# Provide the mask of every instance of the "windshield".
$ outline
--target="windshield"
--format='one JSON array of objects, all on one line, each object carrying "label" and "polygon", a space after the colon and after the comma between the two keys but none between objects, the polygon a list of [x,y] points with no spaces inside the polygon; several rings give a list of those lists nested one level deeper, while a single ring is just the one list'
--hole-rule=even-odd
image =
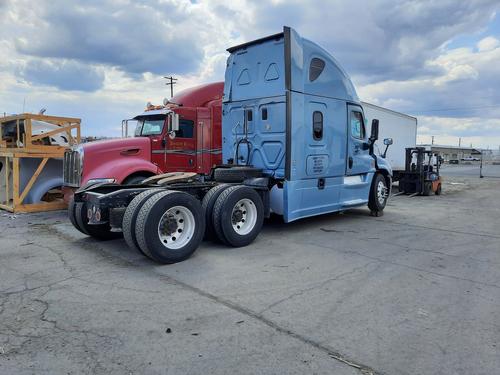
[{"label": "windshield", "polygon": [[136,136],[143,136],[158,135],[162,133],[165,122],[165,115],[159,116],[153,116],[149,117],[139,118],[137,124],[134,134]]}]

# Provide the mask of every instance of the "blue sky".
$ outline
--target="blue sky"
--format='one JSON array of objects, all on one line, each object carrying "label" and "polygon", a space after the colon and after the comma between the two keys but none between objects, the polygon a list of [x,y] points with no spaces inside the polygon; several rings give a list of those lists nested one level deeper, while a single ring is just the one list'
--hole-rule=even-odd
[{"label": "blue sky", "polygon": [[498,0],[440,1],[322,1],[272,0],[268,1],[222,0],[201,1],[175,0],[134,1],[122,0],[52,1],[0,0],[0,48],[3,58],[0,62],[0,113],[36,112],[45,107],[48,114],[82,117],[84,135],[120,136],[120,121],[142,111],[146,102],[160,103],[168,93],[163,76],[172,74],[180,79],[177,89],[223,79],[227,47],[280,31],[283,25],[292,26],[304,36],[319,43],[333,54],[350,74],[362,100],[417,116],[419,121],[419,140],[427,143],[434,134],[436,142],[454,144],[462,137],[462,144],[494,148],[500,147],[500,23]]}]

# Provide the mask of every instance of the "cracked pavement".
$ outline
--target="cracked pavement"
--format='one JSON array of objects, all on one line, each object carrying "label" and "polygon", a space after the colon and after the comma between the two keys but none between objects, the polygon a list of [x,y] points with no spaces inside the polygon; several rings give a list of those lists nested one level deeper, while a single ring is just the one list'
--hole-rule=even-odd
[{"label": "cracked pavement", "polygon": [[[369,217],[367,210],[361,209],[284,224],[276,217],[266,223],[263,232],[251,246],[236,249],[205,242],[188,261],[173,265],[158,265],[127,248],[123,240],[100,242],[84,236],[71,227],[64,212],[57,212],[15,216],[0,214],[0,374],[347,374],[494,374],[500,366],[500,180],[453,177],[447,180],[442,197],[394,197],[382,218]],[[451,185],[458,180],[465,185]]]}]

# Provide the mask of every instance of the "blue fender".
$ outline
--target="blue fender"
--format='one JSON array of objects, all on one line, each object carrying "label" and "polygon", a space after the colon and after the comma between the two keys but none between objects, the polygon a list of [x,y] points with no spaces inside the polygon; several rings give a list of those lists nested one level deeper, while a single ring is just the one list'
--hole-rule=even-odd
[{"label": "blue fender", "polygon": [[392,186],[392,181],[393,173],[392,168],[390,164],[386,159],[381,157],[382,156],[375,156],[376,164],[376,168],[378,172],[382,173],[384,176],[386,180],[387,186],[389,189],[389,194],[391,194]]}]

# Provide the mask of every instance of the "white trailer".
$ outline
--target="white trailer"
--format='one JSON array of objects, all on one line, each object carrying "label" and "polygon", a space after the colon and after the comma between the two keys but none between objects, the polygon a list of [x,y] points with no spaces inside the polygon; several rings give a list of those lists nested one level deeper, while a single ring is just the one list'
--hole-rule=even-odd
[{"label": "white trailer", "polygon": [[[386,138],[392,138],[394,143],[388,150],[386,158],[391,165],[394,173],[394,180],[398,180],[398,171],[403,171],[405,168],[405,149],[408,147],[416,147],[417,125],[417,118],[369,103],[363,102],[362,103],[366,120],[367,127],[370,127],[373,119],[378,119],[380,123],[379,128],[379,139],[376,143],[381,154],[385,148],[382,141]],[[366,131],[370,134],[370,128]]]}]

